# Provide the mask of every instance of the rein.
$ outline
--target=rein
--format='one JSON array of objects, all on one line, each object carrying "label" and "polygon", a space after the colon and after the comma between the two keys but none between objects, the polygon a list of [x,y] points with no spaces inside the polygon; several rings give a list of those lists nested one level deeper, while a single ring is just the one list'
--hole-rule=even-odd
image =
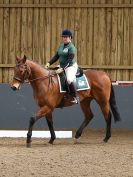
[{"label": "rein", "polygon": [[50,83],[54,84],[53,83],[53,81],[52,77],[53,77],[58,74],[55,72],[54,74],[50,74],[50,69],[49,71],[48,69],[49,73],[47,76],[45,76],[36,78],[29,80],[29,82],[33,82],[37,80],[45,79],[49,79],[48,86],[48,91],[49,89]]},{"label": "rein", "polygon": [[[47,76],[40,77],[33,79],[32,79],[28,81],[33,82],[37,80],[51,78],[49,77],[53,77],[58,74],[56,73],[52,74],[50,74]],[[50,71],[49,70],[49,72],[50,72]]]},{"label": "rein", "polygon": [[[46,79],[52,77],[53,77],[57,74],[55,73],[56,74],[51,74],[47,76],[40,77],[33,79],[29,80],[29,82],[33,82],[37,80]],[[22,80],[20,78],[16,77],[13,78],[18,81],[20,81],[18,82],[24,83],[24,81],[22,82]],[[27,80],[27,82],[28,82],[28,81]]]}]

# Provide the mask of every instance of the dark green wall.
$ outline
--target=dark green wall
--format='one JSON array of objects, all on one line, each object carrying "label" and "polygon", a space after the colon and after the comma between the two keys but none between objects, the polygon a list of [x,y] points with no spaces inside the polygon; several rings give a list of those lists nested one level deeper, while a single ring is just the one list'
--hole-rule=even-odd
[{"label": "dark green wall", "polygon": [[[36,105],[32,96],[32,88],[28,85],[23,85],[21,89],[18,91],[12,91],[9,85],[5,84],[0,84],[0,129],[26,129],[28,128],[28,124],[30,117],[34,114],[37,109]],[[121,114],[122,120],[122,122],[116,124],[115,125],[113,120],[112,122],[112,127],[115,128],[132,128],[133,130],[133,87],[131,86],[114,86],[116,98],[117,103]],[[77,128],[80,126],[81,122],[83,119],[83,114],[80,109],[79,105],[74,105],[74,106],[66,108],[60,109],[56,109],[53,114],[54,125],[56,129],[61,128]],[[100,110],[99,109],[98,105],[94,102],[92,102],[92,109],[95,116],[93,120],[91,122],[89,126],[89,127],[94,128],[104,128],[105,126],[105,122]],[[39,120],[36,124],[35,129],[42,129],[47,128],[47,127],[45,119],[41,119],[43,120]]]}]

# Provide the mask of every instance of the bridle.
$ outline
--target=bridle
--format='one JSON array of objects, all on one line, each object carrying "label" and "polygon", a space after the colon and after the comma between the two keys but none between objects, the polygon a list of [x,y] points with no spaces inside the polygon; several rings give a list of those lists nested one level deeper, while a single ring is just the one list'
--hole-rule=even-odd
[{"label": "bridle", "polygon": [[[13,79],[14,79],[20,82],[20,83],[24,83],[26,79],[27,75],[29,75],[30,71],[30,68],[26,62],[24,65],[24,72],[21,78],[19,77],[14,76]],[[20,62],[16,64],[16,67],[19,67],[22,63],[20,59]]]},{"label": "bridle", "polygon": [[[24,65],[25,69],[24,67],[24,72],[22,76],[22,78],[16,77],[14,75],[13,79],[14,79],[20,82],[20,83],[24,83],[26,79],[27,75],[30,75],[30,68],[28,64],[26,62]],[[54,76],[58,74],[55,72],[52,74],[50,74],[50,70],[48,70],[49,72],[47,76],[44,76],[32,79],[28,79],[29,82],[33,82],[37,80],[45,79],[49,78],[49,82],[50,82],[50,78],[54,77]],[[16,67],[18,67],[22,64],[21,60],[20,62],[16,64]]]}]

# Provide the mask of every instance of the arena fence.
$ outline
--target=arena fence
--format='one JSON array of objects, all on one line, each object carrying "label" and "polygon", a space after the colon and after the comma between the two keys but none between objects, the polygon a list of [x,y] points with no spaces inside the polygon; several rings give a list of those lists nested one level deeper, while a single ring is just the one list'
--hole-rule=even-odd
[{"label": "arena fence", "polygon": [[110,76],[112,80],[133,80],[133,7],[133,0],[0,0],[0,73],[0,82],[8,82],[12,79],[13,69],[15,62],[15,55],[22,56],[25,54],[30,58],[44,65],[49,58],[54,55],[57,48],[61,41],[60,33],[65,28],[70,28],[74,34],[73,41],[77,47],[78,55],[78,63],[83,68],[92,68],[105,70]]}]

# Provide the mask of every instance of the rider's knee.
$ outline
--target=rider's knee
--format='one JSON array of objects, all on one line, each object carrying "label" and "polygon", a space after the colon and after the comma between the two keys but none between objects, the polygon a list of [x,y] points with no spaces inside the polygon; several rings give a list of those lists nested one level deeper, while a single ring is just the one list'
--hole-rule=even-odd
[{"label": "rider's knee", "polygon": [[70,78],[67,78],[67,83],[70,84],[74,81]]}]

